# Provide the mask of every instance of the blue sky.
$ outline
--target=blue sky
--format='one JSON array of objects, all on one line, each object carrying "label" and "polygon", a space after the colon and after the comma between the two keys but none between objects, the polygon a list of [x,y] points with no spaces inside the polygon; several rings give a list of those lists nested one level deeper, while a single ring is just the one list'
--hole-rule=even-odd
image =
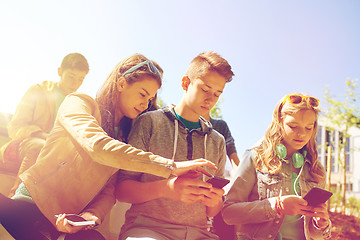
[{"label": "blue sky", "polygon": [[270,123],[273,109],[281,97],[291,92],[305,92],[323,100],[325,85],[329,86],[331,94],[339,96],[343,94],[347,78],[358,79],[360,75],[360,1],[354,0],[335,1],[331,0],[303,1],[257,0],[248,1],[238,0],[186,0],[178,1],[164,0],[98,1],[92,0],[32,1],[20,0],[18,1],[1,1],[0,6],[0,77],[1,81],[0,96],[0,111],[13,113],[18,102],[27,89],[33,84],[47,80],[58,81],[57,68],[65,55],[71,52],[80,52],[87,58],[90,65],[90,71],[80,91],[95,97],[97,89],[120,60],[135,53],[141,53],[159,63],[165,71],[163,87],[160,92],[160,97],[167,103],[178,103],[182,95],[180,80],[191,60],[201,52],[209,50],[216,51],[229,61],[235,73],[233,81],[228,83],[222,96],[223,100],[221,106],[223,118],[229,123],[239,154],[261,137]]}]

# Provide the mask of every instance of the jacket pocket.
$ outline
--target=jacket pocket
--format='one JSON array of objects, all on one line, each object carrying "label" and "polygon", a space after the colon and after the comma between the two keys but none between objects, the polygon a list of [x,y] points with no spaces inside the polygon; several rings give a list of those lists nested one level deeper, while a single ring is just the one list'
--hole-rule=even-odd
[{"label": "jacket pocket", "polygon": [[272,197],[278,196],[281,188],[282,188],[282,184],[281,177],[278,175],[273,175],[266,173],[257,172],[258,184],[258,192],[260,200],[265,199]]}]

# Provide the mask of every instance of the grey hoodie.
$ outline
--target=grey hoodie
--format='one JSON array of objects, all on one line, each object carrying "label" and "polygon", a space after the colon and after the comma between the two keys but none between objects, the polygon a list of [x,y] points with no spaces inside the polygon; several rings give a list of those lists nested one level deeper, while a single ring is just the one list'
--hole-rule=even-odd
[{"label": "grey hoodie", "polygon": [[[177,161],[183,161],[204,158],[215,163],[218,168],[216,171],[212,169],[205,169],[210,173],[217,176],[223,176],[226,158],[225,140],[221,134],[212,129],[211,123],[200,117],[200,123],[201,127],[190,131],[186,129],[182,122],[177,119],[172,106],[169,106],[158,110],[146,113],[140,116],[135,122],[129,136],[129,144],[140,149],[154,153],[167,158],[171,158]],[[133,204],[126,214],[126,221],[122,230],[124,232],[139,215],[145,216],[169,223],[203,228],[207,227],[206,207],[199,203],[189,204],[164,198],[161,198],[142,203]],[[119,174],[119,181],[130,179],[145,182],[160,180],[164,178],[153,175],[134,172],[121,171]],[[208,177],[204,175],[201,178],[206,181]]]}]

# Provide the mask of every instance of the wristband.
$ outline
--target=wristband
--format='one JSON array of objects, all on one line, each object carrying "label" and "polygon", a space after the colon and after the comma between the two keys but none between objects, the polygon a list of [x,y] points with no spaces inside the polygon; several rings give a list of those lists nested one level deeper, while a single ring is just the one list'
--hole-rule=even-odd
[{"label": "wristband", "polygon": [[283,203],[279,195],[276,199],[275,204],[275,209],[278,215],[278,216],[282,217],[283,216],[283,212],[284,208]]},{"label": "wristband", "polygon": [[168,164],[164,166],[169,169],[171,172],[172,175],[176,169],[175,161],[174,163],[173,161],[172,165]]},{"label": "wristband", "polygon": [[326,227],[322,227],[322,228],[318,226],[317,222],[313,216],[312,220],[313,224],[316,229],[324,229],[329,228],[330,224],[331,226],[331,222],[332,221],[328,220],[328,225]]}]

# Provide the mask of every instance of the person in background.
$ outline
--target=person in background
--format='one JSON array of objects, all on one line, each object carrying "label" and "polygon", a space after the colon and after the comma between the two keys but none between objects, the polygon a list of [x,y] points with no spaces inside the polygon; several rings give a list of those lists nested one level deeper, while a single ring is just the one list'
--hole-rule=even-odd
[{"label": "person in background", "polygon": [[211,123],[213,128],[214,129],[224,136],[226,144],[226,153],[228,157],[231,162],[232,167],[236,169],[236,168],[239,164],[239,158],[237,154],[235,143],[235,141],[231,134],[231,132],[225,120],[222,119],[218,119],[210,117],[210,111],[209,113],[203,116],[203,117]]},{"label": "person in background", "polygon": [[[210,160],[217,166],[217,170],[207,168],[212,175],[223,176],[226,158],[224,138],[216,131],[212,129],[208,121],[201,117],[215,105],[227,82],[231,81],[233,74],[231,67],[226,60],[216,53],[212,52],[204,52],[193,59],[188,68],[186,75],[181,80],[181,84],[184,94],[178,106],[168,106],[164,108],[142,114],[135,122],[129,137],[130,144],[146,151],[151,151],[164,157],[173,159],[177,162],[187,161],[197,158],[204,158]],[[118,182],[116,190],[117,200],[133,204],[126,213],[125,223],[122,227],[119,239],[167,239],[172,240],[195,239],[218,239],[217,236],[208,231],[208,217],[214,217],[221,209],[224,190],[213,187],[210,183],[204,182],[208,177],[191,174],[181,176],[159,177],[151,173],[132,172],[120,170],[118,174]]]},{"label": "person in background", "polygon": [[[229,128],[225,120],[221,119],[217,119],[210,117],[210,110],[208,114],[204,115],[204,118],[209,121],[212,125],[213,129],[219,132],[225,138],[226,146],[226,152],[229,159],[233,168],[232,172],[236,169],[239,164],[239,159],[237,153],[235,144]],[[212,222],[213,228],[210,230],[219,236],[220,240],[227,240],[233,238],[234,227],[226,224],[223,219],[220,211],[213,219]]]},{"label": "person in background", "polygon": [[32,166],[35,162],[41,149],[44,145],[46,139],[53,126],[59,107],[67,95],[77,90],[82,84],[85,77],[89,71],[89,66],[87,61],[84,56],[79,53],[70,53],[64,57],[58,71],[60,78],[58,82],[45,81],[39,84],[34,85],[30,87],[21,100],[17,107],[14,115],[8,125],[8,134],[12,140],[8,144],[4,146],[2,150],[4,162],[11,161],[16,161],[20,165],[14,185],[10,191],[10,197],[13,196],[17,188],[21,181],[19,175]]},{"label": "person in background", "polygon": [[94,99],[85,94],[73,93],[66,97],[59,109],[55,124],[46,141],[35,164],[20,176],[22,181],[11,200],[0,194],[0,222],[9,233],[17,240],[30,239],[56,239],[65,232],[65,240],[76,239],[105,239],[93,226],[73,226],[69,224],[66,214],[78,214],[86,220],[100,224],[115,202],[114,190],[116,172],[120,169],[145,172],[164,177],[182,174],[191,171],[209,174],[201,167],[215,168],[215,164],[203,159],[199,159],[186,162],[177,162],[136,148],[124,142],[129,131],[128,119],[134,119],[142,112],[146,110],[153,101],[162,81],[162,70],[157,63],[148,59],[142,55],[136,54],[125,59],[118,64],[107,78]]},{"label": "person in background", "polygon": [[222,212],[224,221],[228,224],[235,225],[237,239],[281,239],[285,240],[292,239],[296,240],[309,239],[325,239],[331,236],[331,224],[325,203],[315,206],[310,206],[307,201],[302,198],[315,186],[323,188],[325,184],[325,171],[318,159],[316,140],[319,108],[319,100],[311,96],[300,94],[289,94],[282,98],[274,109],[272,122],[266,132],[263,140],[251,149],[247,150],[241,160],[231,187],[226,197]]}]

